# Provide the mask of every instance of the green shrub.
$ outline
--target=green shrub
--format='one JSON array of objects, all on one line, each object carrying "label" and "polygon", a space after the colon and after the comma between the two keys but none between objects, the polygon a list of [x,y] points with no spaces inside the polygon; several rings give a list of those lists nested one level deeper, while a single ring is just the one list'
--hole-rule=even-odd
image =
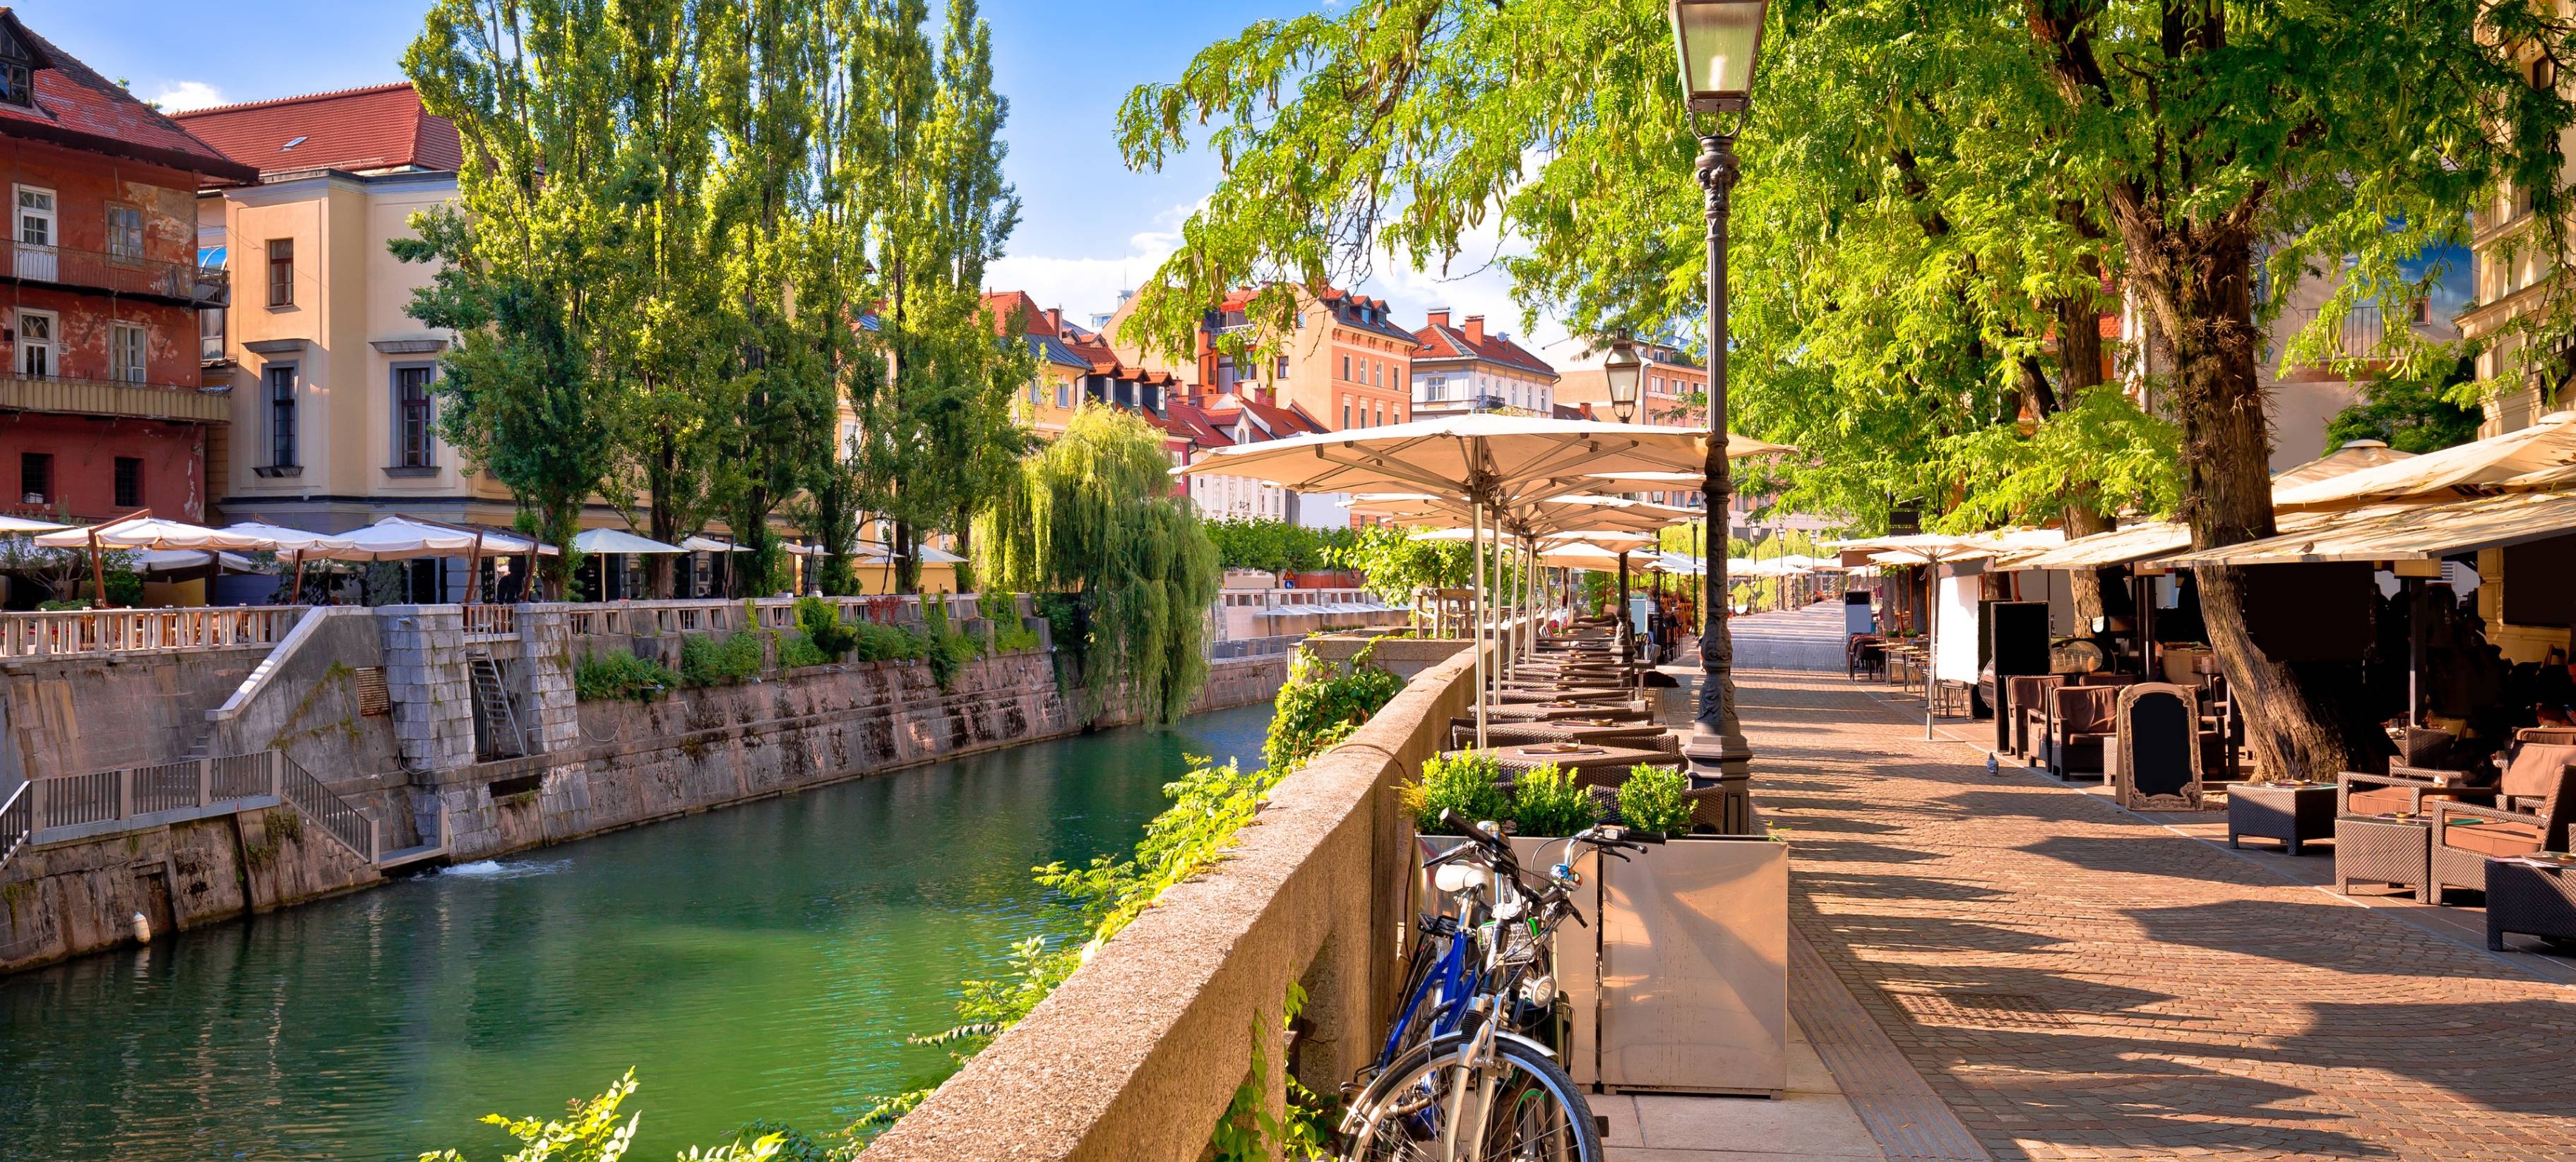
[{"label": "green shrub", "polygon": [[643,701],[680,684],[679,675],[657,662],[639,658],[626,650],[614,650],[603,654],[586,656],[576,665],[574,679],[576,698],[584,701],[621,700]]},{"label": "green shrub", "polygon": [[1326,661],[1301,647],[1291,661],[1289,674],[1275,701],[1274,717],[1264,744],[1265,763],[1274,770],[1292,771],[1310,758],[1346,738],[1401,690],[1405,680],[1373,662],[1374,640],[1343,666]]},{"label": "green shrub", "polygon": [[1692,805],[1685,795],[1687,779],[1679,767],[1641,764],[1633,768],[1628,778],[1618,789],[1619,812],[1624,825],[1640,832],[1668,834],[1686,834],[1691,828]]},{"label": "green shrub", "polygon": [[1440,819],[1445,808],[1467,823],[1513,819],[1513,804],[1498,786],[1501,770],[1493,756],[1470,753],[1434,757],[1425,763],[1419,780],[1404,786],[1399,793],[1402,806],[1414,816],[1417,830],[1425,834],[1458,834]]},{"label": "green shrub", "polygon": [[746,631],[718,640],[710,634],[687,638],[683,644],[680,678],[688,686],[701,687],[738,682],[759,675],[764,661],[763,632]]},{"label": "green shrub", "polygon": [[927,643],[919,634],[906,628],[863,622],[852,625],[853,637],[852,657],[860,661],[919,660],[927,655]]},{"label": "green shrub", "polygon": [[1580,785],[1574,774],[1552,763],[1524,772],[1518,777],[1512,815],[1518,836],[1569,836],[1591,826],[1600,818],[1598,808],[1588,789]]},{"label": "green shrub", "polygon": [[965,665],[981,656],[985,643],[977,638],[959,633],[933,636],[929,645],[927,660],[932,669],[934,678],[943,691],[950,688]]},{"label": "green shrub", "polygon": [[817,645],[812,635],[805,633],[789,633],[778,636],[778,667],[782,670],[793,670],[827,665],[837,660]]},{"label": "green shrub", "polygon": [[994,651],[998,653],[1017,653],[1036,649],[1040,644],[1040,638],[1037,632],[1026,627],[1014,617],[1010,622],[996,622],[992,644]]},{"label": "green shrub", "polygon": [[804,597],[795,603],[795,618],[805,638],[820,656],[830,662],[839,662],[849,655],[856,641],[855,629],[844,621],[836,604],[817,597]]}]

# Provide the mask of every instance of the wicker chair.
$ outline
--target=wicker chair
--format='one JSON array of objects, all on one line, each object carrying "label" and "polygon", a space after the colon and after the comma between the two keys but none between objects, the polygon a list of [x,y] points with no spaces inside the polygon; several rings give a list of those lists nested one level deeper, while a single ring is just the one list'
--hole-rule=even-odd
[{"label": "wicker chair", "polygon": [[2046,703],[2048,692],[2065,684],[2065,677],[2057,675],[2017,675],[2005,679],[2004,706],[1997,708],[1999,713],[2007,716],[2013,725],[2008,737],[2007,753],[2026,760],[2035,758],[2038,742],[2045,737]]},{"label": "wicker chair", "polygon": [[2100,774],[2106,770],[2107,749],[2116,732],[2117,688],[2105,685],[2067,685],[2048,691],[2049,711],[2045,740],[2044,760],[2051,775],[2066,780],[2079,773]]},{"label": "wicker chair", "polygon": [[[1652,723],[1639,724],[1635,730],[1598,728],[1567,728],[1543,722],[1496,723],[1489,721],[1485,735],[1490,745],[1507,746],[1559,742],[1575,742],[1599,746],[1655,750],[1679,755],[1679,737]],[[1472,719],[1453,717],[1450,721],[1451,750],[1463,750],[1475,747],[1476,728]]]},{"label": "wicker chair", "polygon": [[2576,821],[2576,744],[2533,743],[2522,746],[2497,787],[2500,802],[2492,807],[2462,802],[2443,804],[2433,814],[2431,841],[2431,895],[2438,901],[2444,889],[2453,887],[2483,891],[2487,859],[2568,850],[2569,826]]},{"label": "wicker chair", "polygon": [[2338,815],[2416,815],[2422,813],[2425,799],[2449,800],[2476,799],[2492,802],[2497,788],[2462,785],[2457,773],[2393,763],[2387,775],[2345,771],[2338,778],[2337,809]]}]

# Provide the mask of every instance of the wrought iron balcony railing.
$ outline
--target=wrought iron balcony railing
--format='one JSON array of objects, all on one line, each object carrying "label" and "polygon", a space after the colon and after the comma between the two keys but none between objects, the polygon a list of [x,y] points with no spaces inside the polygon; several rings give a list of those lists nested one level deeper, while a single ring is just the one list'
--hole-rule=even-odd
[{"label": "wrought iron balcony railing", "polygon": [[23,282],[44,283],[128,295],[147,296],[199,308],[226,305],[229,278],[222,268],[167,262],[112,252],[13,242],[0,245],[0,275]]}]

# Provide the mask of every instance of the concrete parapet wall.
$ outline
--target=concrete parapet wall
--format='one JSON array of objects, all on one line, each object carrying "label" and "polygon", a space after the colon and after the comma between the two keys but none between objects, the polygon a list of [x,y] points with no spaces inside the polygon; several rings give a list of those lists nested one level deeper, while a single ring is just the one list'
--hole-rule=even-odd
[{"label": "concrete parapet wall", "polygon": [[223,704],[269,652],[268,644],[129,655],[99,654],[0,661],[0,776],[0,789],[13,786],[20,780],[167,762],[182,758],[207,729],[206,712]]},{"label": "concrete parapet wall", "polygon": [[[1469,708],[1468,657],[1461,655],[1426,670],[1360,731],[1286,779],[1226,860],[1199,879],[1176,887],[1102,948],[1053,994],[869,1148],[869,1158],[908,1162],[997,1158],[1113,1162],[1197,1162],[1249,1066],[1256,1035],[1269,1062],[1279,1062],[1280,1006],[1289,983],[1302,983],[1310,996],[1293,1069],[1306,1085],[1327,1093],[1367,1062],[1400,981],[1398,934],[1409,911],[1412,825],[1397,806],[1394,788],[1441,748],[1448,718]],[[1272,1068],[1268,1108],[1278,1110],[1284,1078]]]},{"label": "concrete parapet wall", "polygon": [[1423,638],[1397,637],[1375,638],[1365,633],[1318,635],[1306,640],[1305,647],[1320,658],[1345,663],[1373,641],[1377,644],[1371,656],[1374,662],[1401,676],[1409,678],[1459,655],[1470,646],[1464,638]]}]

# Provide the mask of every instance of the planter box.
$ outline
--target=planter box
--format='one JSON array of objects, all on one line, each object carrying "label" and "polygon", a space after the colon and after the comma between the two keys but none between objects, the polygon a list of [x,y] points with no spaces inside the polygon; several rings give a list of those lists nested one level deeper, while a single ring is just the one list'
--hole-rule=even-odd
[{"label": "planter box", "polygon": [[1617,1090],[1778,1096],[1786,1086],[1787,845],[1757,837],[1681,837],[1620,860],[1603,860],[1600,884],[1598,1017],[1587,1024],[1599,1032],[1589,1060],[1569,1063],[1575,1080]]}]

